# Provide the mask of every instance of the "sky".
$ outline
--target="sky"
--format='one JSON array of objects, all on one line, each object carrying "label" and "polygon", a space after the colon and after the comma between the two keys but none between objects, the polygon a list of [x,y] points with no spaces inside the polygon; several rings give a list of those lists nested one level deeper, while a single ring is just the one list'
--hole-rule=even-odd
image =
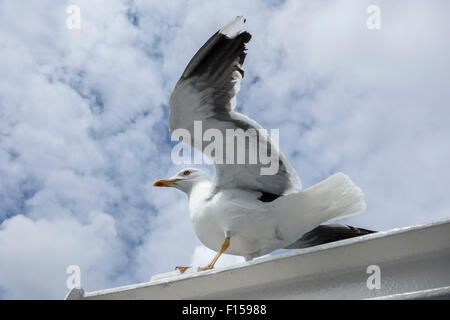
[{"label": "sky", "polygon": [[[266,129],[280,129],[280,148],[297,172],[306,188],[337,172],[345,172],[365,192],[367,211],[339,222],[375,230],[386,230],[450,217],[450,200],[447,183],[450,179],[450,125],[450,45],[448,39],[450,2],[444,0],[312,1],[301,0],[269,1],[163,1],[117,0],[27,1],[1,0],[0,5],[0,299],[63,299],[66,293],[67,266],[78,265],[81,270],[81,287],[89,291],[148,281],[153,274],[171,271],[177,265],[206,265],[215,253],[198,242],[189,219],[186,195],[177,190],[153,188],[153,180],[171,176],[185,166],[171,163],[170,152],[177,143],[171,141],[168,129],[168,104],[170,93],[189,60],[206,40],[222,26],[238,15],[244,15],[252,37],[244,67],[245,74],[237,100],[237,110],[256,120]],[[381,30],[367,29],[367,6],[378,5],[381,11]],[[68,29],[66,8],[76,4],[81,11],[81,29]],[[224,255],[216,266],[224,266],[242,262],[244,258]],[[213,166],[201,165],[209,174],[213,175]]]}]

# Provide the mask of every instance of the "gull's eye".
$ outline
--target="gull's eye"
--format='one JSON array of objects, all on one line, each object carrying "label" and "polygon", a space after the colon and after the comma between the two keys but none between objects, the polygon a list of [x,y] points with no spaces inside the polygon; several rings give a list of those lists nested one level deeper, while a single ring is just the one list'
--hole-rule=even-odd
[{"label": "gull's eye", "polygon": [[190,175],[191,171],[187,170],[186,169],[183,173],[184,176],[186,176]]}]

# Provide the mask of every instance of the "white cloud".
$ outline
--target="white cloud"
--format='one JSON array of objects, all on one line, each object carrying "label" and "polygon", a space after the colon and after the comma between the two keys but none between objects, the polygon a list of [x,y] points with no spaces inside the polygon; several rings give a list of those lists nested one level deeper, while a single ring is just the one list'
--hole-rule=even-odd
[{"label": "white cloud", "polygon": [[113,218],[101,212],[89,212],[89,220],[85,225],[70,217],[66,217],[50,220],[40,219],[35,221],[22,215],[18,215],[4,221],[0,229],[0,255],[2,259],[0,266],[0,283],[5,292],[6,298],[17,299],[37,299],[42,298],[61,299],[68,290],[66,286],[66,280],[68,276],[65,269],[70,265],[78,265],[81,269],[81,283],[82,287],[97,288],[110,285],[111,281],[108,277],[126,261],[123,253],[122,243],[118,240]]},{"label": "white cloud", "polygon": [[[209,36],[232,17],[243,13],[253,38],[249,45],[242,90],[238,97],[238,108],[268,128],[280,128],[280,146],[298,172],[306,188],[336,171],[344,171],[365,191],[369,209],[361,215],[347,219],[347,223],[369,228],[382,229],[414,224],[448,216],[450,205],[446,184],[450,177],[448,139],[450,135],[448,101],[449,70],[448,20],[445,15],[448,2],[380,1],[382,30],[366,30],[366,8],[372,2],[324,1],[230,1],[223,3],[208,1],[128,1],[77,1],[82,13],[81,30],[66,29],[66,6],[73,3],[41,1],[3,1],[0,5],[0,255],[0,290],[4,298],[62,298],[65,293],[65,269],[69,263],[82,266],[83,288],[91,290],[148,280],[152,274],[171,270],[176,264],[207,264],[215,253],[199,245],[189,220],[185,196],[175,190],[153,189],[152,180],[173,175],[180,167],[170,163],[171,144],[167,130],[168,97],[173,86],[190,58]],[[223,256],[217,266],[235,263],[239,258]]]}]

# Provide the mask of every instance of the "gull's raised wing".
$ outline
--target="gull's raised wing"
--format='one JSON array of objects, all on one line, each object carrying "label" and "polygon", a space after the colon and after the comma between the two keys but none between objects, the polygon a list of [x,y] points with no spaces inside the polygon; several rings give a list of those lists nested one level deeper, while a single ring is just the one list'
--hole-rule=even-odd
[{"label": "gull's raised wing", "polygon": [[[215,129],[222,133],[222,154],[216,151],[209,153],[215,162],[216,174],[215,178],[216,188],[236,188],[261,191],[263,201],[270,201],[280,195],[297,192],[302,188],[300,180],[287,160],[259,129],[263,129],[258,123],[242,114],[234,111],[236,100],[236,95],[240,88],[240,83],[244,73],[242,66],[246,56],[246,44],[251,38],[250,32],[240,31],[246,20],[242,17],[236,17],[234,20],[214,34],[200,49],[190,61],[173,91],[170,98],[169,128],[172,133],[177,129],[187,129],[191,135],[191,141],[185,141],[205,153],[205,148],[210,142],[202,142],[194,145],[194,121],[201,121],[202,130]],[[244,132],[245,150],[245,159],[244,163],[238,161],[239,145],[234,143],[234,149],[229,146],[238,139],[227,139],[227,129],[236,130],[241,128]],[[259,154],[259,148],[266,149],[271,156],[277,155],[277,171],[272,174],[262,174],[262,169],[271,166]],[[256,162],[251,160],[251,151],[256,153]]]}]

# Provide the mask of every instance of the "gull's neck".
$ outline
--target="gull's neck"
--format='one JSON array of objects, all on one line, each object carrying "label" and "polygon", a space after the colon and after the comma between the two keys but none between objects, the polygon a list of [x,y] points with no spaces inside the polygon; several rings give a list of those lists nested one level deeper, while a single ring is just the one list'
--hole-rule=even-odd
[{"label": "gull's neck", "polygon": [[210,180],[208,180],[204,179],[206,180],[197,181],[193,184],[191,188],[186,192],[190,201],[195,200],[197,201],[206,199],[210,197],[214,189],[214,183]]},{"label": "gull's neck", "polygon": [[203,180],[195,183],[192,187],[187,193],[189,201],[189,213],[192,220],[195,214],[200,213],[204,207],[205,202],[209,200],[213,194],[214,190],[214,183],[209,180]]}]

